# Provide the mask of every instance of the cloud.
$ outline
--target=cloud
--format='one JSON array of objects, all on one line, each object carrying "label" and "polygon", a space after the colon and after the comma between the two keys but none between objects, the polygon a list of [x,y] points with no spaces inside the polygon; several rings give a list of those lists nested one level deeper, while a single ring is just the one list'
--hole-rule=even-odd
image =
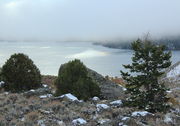
[{"label": "cloud", "polygon": [[178,16],[180,12],[180,7],[179,9],[180,1],[176,0],[171,1],[167,0],[149,0],[151,1],[137,0],[135,1],[129,0],[65,0],[4,0],[0,2],[0,39],[9,40],[26,40],[60,41],[83,40],[104,40],[118,38],[127,38],[136,37],[144,33],[149,32],[153,35],[157,36],[169,34],[180,34],[180,17]]}]

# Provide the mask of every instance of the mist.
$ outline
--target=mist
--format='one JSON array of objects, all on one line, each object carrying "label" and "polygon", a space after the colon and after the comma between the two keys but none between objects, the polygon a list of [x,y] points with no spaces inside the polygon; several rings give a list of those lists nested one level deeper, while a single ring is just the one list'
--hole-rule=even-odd
[{"label": "mist", "polygon": [[130,39],[138,37],[148,32],[154,37],[173,36],[180,35],[180,6],[179,8],[180,2],[179,0],[145,0],[86,0],[4,0],[0,2],[0,40],[23,41],[101,41],[123,39]]}]

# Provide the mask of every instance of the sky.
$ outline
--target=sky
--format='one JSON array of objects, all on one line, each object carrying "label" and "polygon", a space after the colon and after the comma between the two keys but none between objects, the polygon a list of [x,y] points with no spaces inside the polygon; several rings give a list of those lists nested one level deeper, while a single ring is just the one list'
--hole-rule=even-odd
[{"label": "sky", "polygon": [[117,39],[128,39],[140,36],[148,32],[155,37],[159,37],[169,35],[180,35],[180,0],[0,0],[0,40],[28,41],[101,41]]}]

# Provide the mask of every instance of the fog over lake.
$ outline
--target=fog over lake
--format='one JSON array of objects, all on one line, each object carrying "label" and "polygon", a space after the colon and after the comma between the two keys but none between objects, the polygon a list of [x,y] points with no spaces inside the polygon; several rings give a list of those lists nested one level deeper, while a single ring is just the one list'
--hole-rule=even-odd
[{"label": "fog over lake", "polygon": [[[131,50],[117,49],[106,48],[106,47],[95,45],[94,46],[92,42],[12,42],[2,41],[4,42],[0,42],[0,65],[1,67],[10,56],[11,55],[15,53],[24,53],[28,55],[34,62],[39,68],[42,74],[49,75],[57,75],[60,65],[76,58],[76,59],[80,59],[86,66],[92,69],[105,76],[105,75],[116,76],[120,76],[120,70],[124,70],[124,69],[121,64],[127,64],[131,63],[132,52]],[[172,59],[173,63],[175,63],[180,60],[180,51],[172,51]]]}]

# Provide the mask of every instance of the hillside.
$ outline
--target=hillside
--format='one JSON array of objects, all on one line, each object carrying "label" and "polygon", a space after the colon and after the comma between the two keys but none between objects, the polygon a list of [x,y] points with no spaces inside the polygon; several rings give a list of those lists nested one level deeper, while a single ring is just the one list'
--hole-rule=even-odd
[{"label": "hillside", "polygon": [[[157,46],[158,44],[161,45],[161,44],[166,45],[168,51],[169,50],[180,50],[180,37],[176,37],[174,38],[165,38],[154,40],[153,40],[155,44],[156,42]],[[97,45],[102,45],[102,46],[110,48],[123,49],[131,49],[131,42],[133,41],[119,41],[121,42],[115,41],[117,42],[111,42],[99,43],[101,42],[93,43]]]},{"label": "hillside", "polygon": [[[172,108],[167,114],[159,113],[154,114],[134,108],[123,107],[123,101],[126,97],[124,90],[125,88],[110,81],[106,79],[101,75],[94,71],[89,69],[89,76],[101,86],[101,92],[102,90],[101,98],[96,97],[92,98],[85,102],[77,98],[71,94],[67,94],[57,97],[53,96],[54,91],[53,82],[56,77],[52,76],[43,76],[43,83],[47,83],[47,85],[45,84],[41,88],[20,93],[5,92],[1,89],[0,96],[1,101],[0,104],[0,126],[35,126],[33,125],[40,126],[76,126],[80,125],[87,126],[144,126],[148,125],[155,126],[179,126],[180,122],[180,107],[178,101],[180,97],[178,94],[179,88],[179,81],[172,81],[167,75],[172,75],[179,79],[179,73],[177,73],[175,69],[179,67],[179,62],[167,70],[167,72],[163,79],[164,80],[168,79],[169,85],[174,85],[169,92],[169,96],[172,97],[172,101],[168,103],[172,105]],[[169,74],[173,72],[178,74],[171,74]]]}]

